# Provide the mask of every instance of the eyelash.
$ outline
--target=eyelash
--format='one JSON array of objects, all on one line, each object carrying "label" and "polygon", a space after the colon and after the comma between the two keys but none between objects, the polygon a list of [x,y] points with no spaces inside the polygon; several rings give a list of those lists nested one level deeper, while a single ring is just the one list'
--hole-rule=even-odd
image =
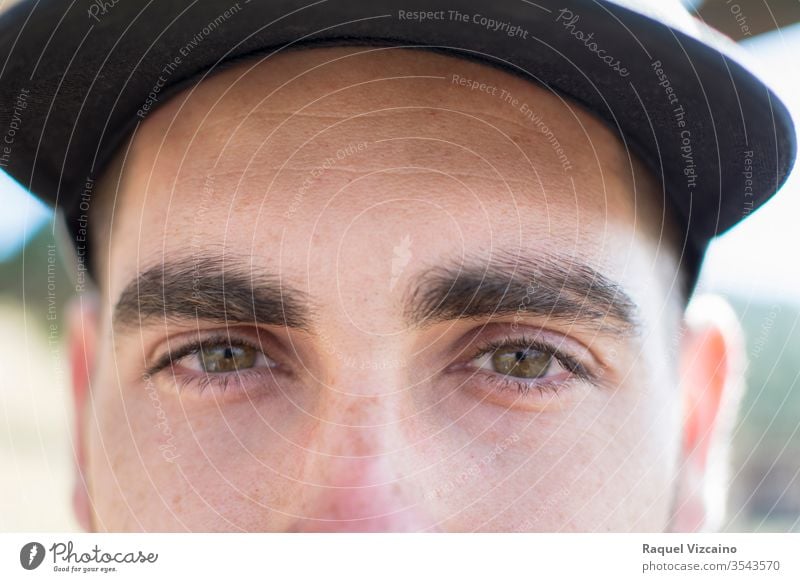
[{"label": "eyelash", "polygon": [[[205,336],[199,340],[187,342],[176,349],[168,351],[155,362],[145,373],[152,376],[176,364],[182,359],[192,355],[197,355],[204,347],[217,346],[224,346],[248,348],[258,351],[269,357],[257,343],[226,335],[217,335]],[[232,380],[241,378],[242,376],[263,375],[265,369],[274,374],[275,368],[255,368],[226,373],[207,373],[203,375],[195,374],[191,379],[173,372],[173,377],[178,383],[179,390],[183,390],[191,383],[195,384],[192,388],[200,394],[210,387],[222,393],[228,392]]]},{"label": "eyelash", "polygon": [[[546,354],[568,371],[578,380],[591,382],[595,380],[594,375],[576,358],[538,339],[524,335],[522,336],[509,336],[483,343],[477,352],[468,359],[469,363],[485,355],[498,351],[516,349],[532,349]],[[152,376],[174,365],[184,358],[198,354],[205,347],[220,345],[253,349],[262,353],[269,357],[257,343],[226,335],[217,334],[194,341],[187,342],[176,349],[168,351],[146,370],[147,375]],[[190,378],[186,375],[173,373],[173,377],[178,383],[179,391],[193,383],[192,389],[201,394],[210,387],[222,393],[228,392],[233,380],[252,375],[263,376],[266,369],[269,374],[274,374],[275,368],[253,368],[235,372],[196,374]],[[473,370],[473,374],[478,374],[498,392],[514,389],[522,396],[528,396],[533,389],[540,394],[551,392],[555,394],[565,385],[564,381],[554,381],[547,379],[532,379],[528,381],[504,375]]]},{"label": "eyelash", "polygon": [[[557,362],[574,376],[578,380],[591,382],[595,379],[592,373],[576,358],[557,349],[548,343],[535,338],[524,336],[509,336],[483,344],[478,353],[470,358],[470,362],[488,354],[498,351],[515,349],[531,349],[546,354]],[[563,381],[554,381],[546,379],[532,379],[528,381],[495,373],[481,373],[496,391],[501,392],[510,389],[514,389],[523,396],[529,395],[532,389],[541,394],[548,392],[556,393],[565,386]]]}]

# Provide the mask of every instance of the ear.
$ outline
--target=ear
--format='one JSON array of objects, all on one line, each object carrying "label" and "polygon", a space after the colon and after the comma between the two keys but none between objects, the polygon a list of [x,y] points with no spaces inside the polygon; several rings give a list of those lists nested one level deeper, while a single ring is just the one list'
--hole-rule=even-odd
[{"label": "ear", "polygon": [[743,336],[737,317],[728,303],[719,297],[706,295],[693,299],[686,312],[681,347],[680,363],[683,433],[672,527],[673,531],[690,531],[713,530],[719,527],[724,513],[727,487],[727,456],[730,437],[744,386],[745,352]]},{"label": "ear", "polygon": [[98,304],[96,296],[92,294],[83,294],[71,299],[67,306],[68,328],[68,346],[71,369],[71,377],[75,420],[73,442],[73,447],[76,470],[73,498],[73,507],[80,526],[87,531],[92,531],[92,515],[86,475],[87,424],[90,401],[90,385],[91,372],[95,363],[97,327],[99,321]]}]

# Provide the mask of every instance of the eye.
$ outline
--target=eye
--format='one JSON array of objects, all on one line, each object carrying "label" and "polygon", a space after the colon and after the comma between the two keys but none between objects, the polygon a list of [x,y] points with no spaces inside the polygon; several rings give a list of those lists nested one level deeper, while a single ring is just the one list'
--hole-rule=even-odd
[{"label": "eye", "polygon": [[568,346],[575,343],[562,339],[555,344],[545,340],[538,334],[533,337],[516,335],[502,336],[487,343],[479,344],[477,355],[467,362],[465,367],[473,372],[469,382],[491,386],[502,392],[511,387],[520,393],[555,391],[568,386],[574,386],[577,380],[595,381],[594,377],[582,360],[586,357],[577,355],[580,351],[576,348],[574,354]]},{"label": "eye", "polygon": [[232,342],[216,343],[205,342],[192,352],[176,360],[173,360],[173,364],[178,363],[183,367],[196,372],[211,374],[217,374],[241,371],[256,368],[275,367],[275,363],[271,360],[260,350],[250,345],[242,343],[236,344]]},{"label": "eye", "polygon": [[547,376],[551,369],[557,369],[561,367],[551,354],[534,348],[501,348],[475,359],[475,367],[511,377],[525,379],[537,379]]},{"label": "eye", "polygon": [[[280,372],[284,377],[286,372],[278,363],[266,355],[259,342],[250,336],[232,337],[226,334],[194,339],[176,347],[172,347],[157,360],[146,372],[147,376],[158,376],[165,386],[176,386],[181,394],[188,398],[192,396],[215,399],[223,397],[231,401],[247,394],[254,397],[258,394],[266,394],[276,383],[275,373]],[[170,373],[162,376],[161,371]]]}]

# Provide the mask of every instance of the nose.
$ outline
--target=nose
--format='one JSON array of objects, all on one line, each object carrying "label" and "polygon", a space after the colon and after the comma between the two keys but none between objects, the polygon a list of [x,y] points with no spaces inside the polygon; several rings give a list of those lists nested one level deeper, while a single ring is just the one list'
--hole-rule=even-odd
[{"label": "nose", "polygon": [[415,443],[414,414],[403,403],[408,401],[408,394],[399,393],[378,395],[363,392],[355,394],[333,393],[327,400],[308,439],[298,511],[290,530],[310,532],[410,532],[435,530],[435,519],[424,494],[425,470],[419,460],[424,457],[424,444]]},{"label": "nose", "polygon": [[414,486],[405,479],[398,477],[385,458],[373,458],[328,462],[325,471],[332,471],[337,475],[322,483],[306,485],[306,499],[304,515],[297,518],[290,530],[301,532],[414,532],[435,530],[435,523],[420,497],[416,495]]}]

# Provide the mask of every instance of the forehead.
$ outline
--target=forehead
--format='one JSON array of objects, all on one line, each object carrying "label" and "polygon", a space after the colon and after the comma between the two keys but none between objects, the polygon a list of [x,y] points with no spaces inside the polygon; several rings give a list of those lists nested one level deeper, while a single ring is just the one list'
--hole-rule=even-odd
[{"label": "forehead", "polygon": [[584,255],[615,270],[620,250],[627,250],[628,261],[659,236],[661,216],[656,185],[606,125],[575,104],[527,80],[492,67],[423,50],[328,48],[301,50],[240,64],[212,76],[153,112],[140,127],[128,152],[117,204],[114,241],[137,241],[139,265],[130,265],[129,275],[170,253],[205,252],[210,246],[261,257],[265,248],[291,248],[281,270],[308,270],[309,254],[298,255],[298,244],[308,253],[323,242],[335,245],[340,268],[364,263],[363,244],[393,247],[410,238],[425,242],[423,253],[458,253],[469,247],[556,250]]}]

